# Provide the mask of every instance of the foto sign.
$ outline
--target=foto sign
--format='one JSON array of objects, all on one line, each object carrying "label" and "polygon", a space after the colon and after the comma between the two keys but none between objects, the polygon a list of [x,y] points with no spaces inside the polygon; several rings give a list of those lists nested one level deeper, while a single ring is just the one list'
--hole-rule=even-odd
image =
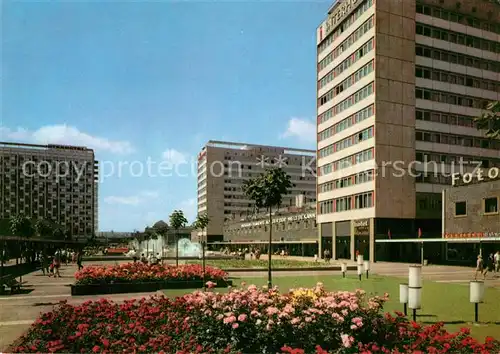
[{"label": "foto sign", "polygon": [[335,27],[339,23],[352,11],[361,0],[338,0],[339,3],[335,6],[335,8],[330,15],[329,15],[325,25],[325,35],[331,32]]},{"label": "foto sign", "polygon": [[468,185],[474,181],[478,182],[488,180],[495,180],[500,179],[500,168],[494,167],[487,170],[479,168],[474,171],[470,173],[466,173],[462,175],[459,173],[454,173],[452,176],[452,186],[457,186],[458,184],[463,185]]}]

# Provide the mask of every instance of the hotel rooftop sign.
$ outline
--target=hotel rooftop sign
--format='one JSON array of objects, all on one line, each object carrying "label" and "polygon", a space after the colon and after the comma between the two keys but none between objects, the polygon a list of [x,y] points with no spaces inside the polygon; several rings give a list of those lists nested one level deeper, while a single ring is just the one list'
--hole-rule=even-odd
[{"label": "hotel rooftop sign", "polygon": [[337,24],[341,23],[356,7],[363,0],[337,0],[337,1],[329,12],[329,15],[326,21],[325,27],[325,36],[331,32],[335,28]]},{"label": "hotel rooftop sign", "polygon": [[452,174],[452,186],[462,186],[476,183],[496,180],[500,180],[500,168],[494,167],[487,170],[480,168],[476,168],[472,173],[466,173],[462,175],[460,173],[456,173]]}]

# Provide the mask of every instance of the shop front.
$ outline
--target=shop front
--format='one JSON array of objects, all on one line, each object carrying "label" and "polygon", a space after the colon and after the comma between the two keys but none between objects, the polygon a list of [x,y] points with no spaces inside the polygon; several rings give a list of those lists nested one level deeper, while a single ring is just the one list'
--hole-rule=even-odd
[{"label": "shop front", "polygon": [[364,260],[370,260],[370,219],[362,219],[360,220],[356,220],[352,222],[353,227],[353,231],[355,246],[355,252],[363,256]]}]

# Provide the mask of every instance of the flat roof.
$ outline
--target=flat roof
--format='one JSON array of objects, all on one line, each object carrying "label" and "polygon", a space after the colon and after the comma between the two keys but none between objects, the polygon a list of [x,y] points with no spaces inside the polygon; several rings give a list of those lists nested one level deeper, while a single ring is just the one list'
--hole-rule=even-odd
[{"label": "flat roof", "polygon": [[416,239],[389,239],[375,240],[376,243],[417,243],[436,242],[459,243],[468,243],[491,242],[500,242],[500,237],[483,237],[481,238],[438,238]]},{"label": "flat roof", "polygon": [[48,145],[36,144],[21,143],[13,142],[4,142],[0,141],[0,147],[13,148],[26,148],[49,149],[54,149],[75,150],[88,151],[92,151],[92,149],[86,148],[88,147],[57,144],[46,144]]},{"label": "flat roof", "polygon": [[333,11],[340,3],[343,0],[334,0],[332,5],[330,6],[328,11],[328,15],[330,15]]},{"label": "flat roof", "polygon": [[249,150],[255,148],[262,148],[279,149],[284,150],[284,153],[290,152],[293,153],[298,153],[296,152],[303,153],[312,154],[316,155],[316,150],[285,147],[276,146],[270,145],[266,145],[254,144],[239,142],[229,142],[225,141],[209,140],[206,145],[210,147],[216,147],[232,149],[239,150]]}]

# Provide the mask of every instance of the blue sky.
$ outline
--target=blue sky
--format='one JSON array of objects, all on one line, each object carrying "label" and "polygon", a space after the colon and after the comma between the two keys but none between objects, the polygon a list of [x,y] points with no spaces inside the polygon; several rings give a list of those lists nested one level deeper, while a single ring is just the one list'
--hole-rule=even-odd
[{"label": "blue sky", "polygon": [[[104,162],[100,186],[99,207],[100,230],[131,231],[168,217],[173,209],[182,208],[190,220],[196,215],[196,176],[185,166],[179,169],[184,176],[159,176],[154,166],[165,160],[175,163],[192,162],[205,142],[211,139],[315,148],[315,31],[329,7],[330,1],[266,1],[183,2],[163,1],[138,3],[93,1],[79,2],[2,2],[2,101],[0,121],[0,140],[83,145],[93,148],[99,160]],[[148,159],[154,162],[148,174],[145,166]],[[141,176],[139,162],[144,170]]]}]

